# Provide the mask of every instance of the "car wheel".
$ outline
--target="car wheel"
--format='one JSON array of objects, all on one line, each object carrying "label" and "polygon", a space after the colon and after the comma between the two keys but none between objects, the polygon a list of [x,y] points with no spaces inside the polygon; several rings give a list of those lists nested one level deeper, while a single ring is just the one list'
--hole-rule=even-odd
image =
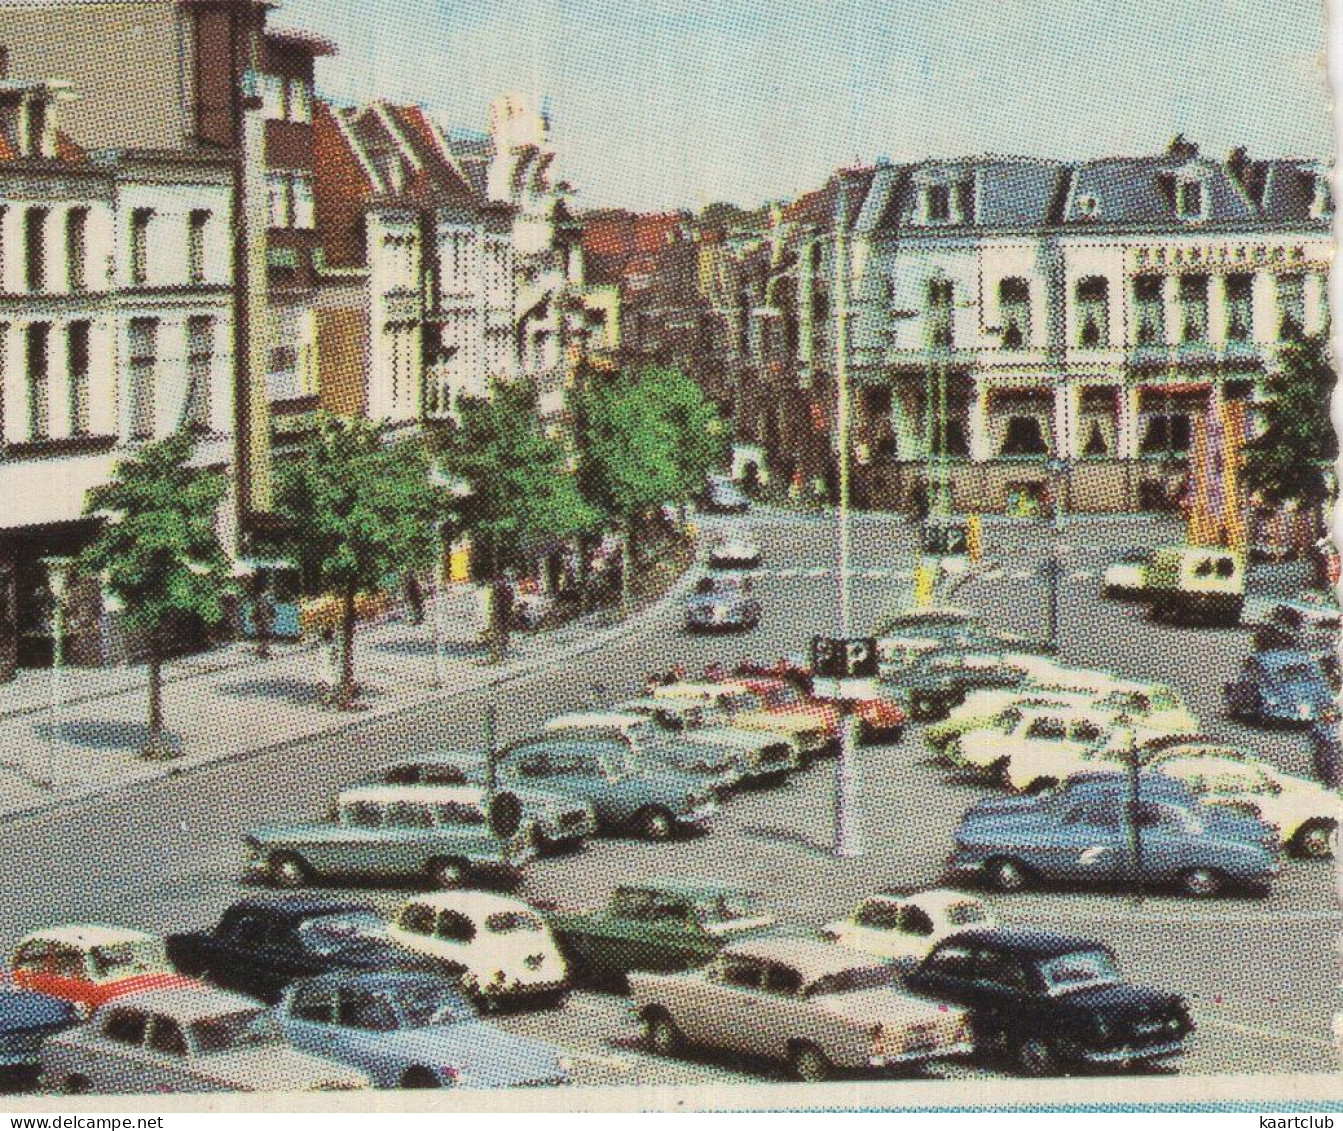
[{"label": "car wheel", "polygon": [[662,1008],[652,1008],[644,1013],[644,1033],[646,1044],[657,1055],[674,1058],[683,1052],[685,1045],[684,1037],[668,1013]]},{"label": "car wheel", "polygon": [[651,807],[640,811],[634,824],[641,838],[652,841],[666,841],[671,839],[675,832],[675,821],[671,813],[661,807]]},{"label": "car wheel", "polygon": [[1021,1041],[1016,1050],[1016,1062],[1021,1071],[1027,1075],[1037,1077],[1055,1074],[1058,1064],[1056,1055],[1050,1042],[1043,1038],[1028,1038]]},{"label": "car wheel", "polygon": [[398,1086],[403,1089],[423,1089],[438,1088],[440,1084],[438,1078],[428,1068],[421,1066],[413,1066],[405,1071],[401,1078]]},{"label": "car wheel", "polygon": [[829,1060],[821,1050],[812,1043],[799,1041],[793,1044],[789,1051],[788,1066],[791,1074],[797,1079],[804,1082],[822,1082],[830,1078],[833,1070]]},{"label": "car wheel", "polygon": [[1222,878],[1216,870],[1205,868],[1191,868],[1182,873],[1179,878],[1179,887],[1184,894],[1196,897],[1205,898],[1218,894],[1223,888]]},{"label": "car wheel", "polygon": [[1333,843],[1337,829],[1337,822],[1317,818],[1307,822],[1300,827],[1292,839],[1291,846],[1294,853],[1301,857],[1309,859],[1324,859],[1333,855]]},{"label": "car wheel", "polygon": [[1009,858],[994,858],[985,864],[985,874],[991,886],[1000,892],[1009,893],[1021,892],[1030,888],[1031,880],[1029,872],[1018,862]]},{"label": "car wheel", "polygon": [[91,1090],[91,1082],[88,1077],[78,1074],[69,1074],[61,1081],[61,1090],[64,1094],[75,1095],[88,1094]]},{"label": "car wheel", "polygon": [[300,857],[294,853],[282,852],[271,855],[267,867],[267,874],[271,882],[276,886],[288,888],[298,888],[308,882],[309,876],[308,868]]},{"label": "car wheel", "polygon": [[459,888],[465,883],[467,872],[466,865],[462,861],[451,858],[440,858],[432,861],[428,868],[428,874],[431,884],[436,888],[446,889]]}]

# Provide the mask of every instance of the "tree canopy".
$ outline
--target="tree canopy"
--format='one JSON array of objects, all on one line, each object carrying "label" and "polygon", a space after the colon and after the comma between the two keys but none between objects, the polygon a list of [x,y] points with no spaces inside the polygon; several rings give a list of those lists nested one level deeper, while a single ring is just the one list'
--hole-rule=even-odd
[{"label": "tree canopy", "polygon": [[1338,444],[1330,413],[1330,400],[1336,380],[1324,335],[1315,335],[1283,346],[1278,365],[1268,376],[1264,387],[1269,397],[1262,406],[1265,429],[1246,446],[1244,477],[1247,487],[1260,493],[1267,502],[1277,504],[1293,499],[1312,504],[1324,503],[1330,495],[1326,472],[1338,455]]}]

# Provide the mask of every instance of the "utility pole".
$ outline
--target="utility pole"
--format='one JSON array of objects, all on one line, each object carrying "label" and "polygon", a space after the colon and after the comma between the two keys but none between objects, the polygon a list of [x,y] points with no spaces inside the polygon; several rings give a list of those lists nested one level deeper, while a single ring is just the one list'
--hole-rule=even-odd
[{"label": "utility pole", "polygon": [[[850,579],[851,533],[850,528],[850,396],[848,366],[849,233],[848,226],[848,185],[841,171],[838,175],[837,219],[835,249],[836,298],[834,306],[836,321],[834,337],[836,357],[838,470],[839,474],[838,539],[838,635],[846,641],[851,634]],[[841,717],[841,746],[837,769],[836,798],[836,856],[851,858],[862,854],[856,786],[854,779],[857,730],[857,719],[846,704]]]}]

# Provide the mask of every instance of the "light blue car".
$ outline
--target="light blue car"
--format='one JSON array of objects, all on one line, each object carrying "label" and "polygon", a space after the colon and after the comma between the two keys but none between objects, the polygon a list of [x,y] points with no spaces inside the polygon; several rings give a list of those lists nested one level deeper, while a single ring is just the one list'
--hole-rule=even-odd
[{"label": "light blue car", "polygon": [[360,1068],[381,1088],[504,1087],[551,1086],[569,1083],[569,1077],[558,1048],[546,1042],[512,1034],[485,1023],[452,983],[433,975],[394,972],[353,974],[340,972],[294,982],[273,1012],[288,1041],[296,1048]]}]

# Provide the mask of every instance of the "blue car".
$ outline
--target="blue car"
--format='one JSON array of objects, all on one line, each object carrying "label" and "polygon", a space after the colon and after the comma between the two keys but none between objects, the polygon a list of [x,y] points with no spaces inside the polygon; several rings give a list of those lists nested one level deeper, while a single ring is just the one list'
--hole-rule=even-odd
[{"label": "blue car", "polygon": [[1179,799],[1154,786],[1140,790],[1136,802],[1130,796],[1119,773],[1110,787],[1067,789],[1046,796],[982,803],[967,811],[955,836],[955,850],[947,865],[953,878],[980,880],[1003,892],[1018,892],[1040,882],[1094,888],[1128,886],[1139,873],[1146,886],[1170,887],[1190,896],[1209,897],[1234,887],[1265,891],[1281,869],[1273,830],[1255,819]]},{"label": "blue car", "polygon": [[21,989],[4,983],[0,988],[0,1073],[7,1077],[35,1076],[39,1067],[42,1044],[50,1036],[79,1023],[81,1017],[74,1004],[48,994]]},{"label": "blue car", "polygon": [[482,1021],[473,1007],[450,982],[432,975],[394,972],[359,974],[337,973],[294,982],[273,1013],[290,1044],[299,1049],[363,1069],[379,1088],[418,1088],[461,1087],[492,1088],[562,1085],[570,1081],[558,1049],[545,1041],[514,1035]]},{"label": "blue car", "polygon": [[1334,698],[1325,672],[1317,660],[1304,651],[1283,649],[1254,653],[1244,659],[1238,678],[1224,685],[1224,696],[1227,712],[1233,717],[1256,723],[1306,725],[1335,710]]},{"label": "blue car", "polygon": [[685,612],[685,628],[687,632],[744,631],[759,626],[763,605],[753,594],[750,578],[734,575],[706,576],[698,582],[693,593],[687,598]]}]

